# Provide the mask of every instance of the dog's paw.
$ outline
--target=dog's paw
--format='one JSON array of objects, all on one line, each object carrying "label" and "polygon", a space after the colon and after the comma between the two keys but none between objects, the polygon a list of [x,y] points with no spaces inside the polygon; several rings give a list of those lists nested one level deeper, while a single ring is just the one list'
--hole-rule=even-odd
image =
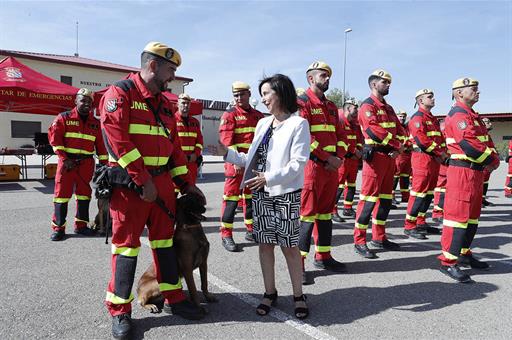
[{"label": "dog's paw", "polygon": [[217,297],[213,294],[208,292],[203,292],[203,294],[205,298],[208,303],[213,303],[218,302],[218,301]]},{"label": "dog's paw", "polygon": [[149,311],[151,312],[149,313],[157,314],[162,312],[162,308],[161,310],[157,305],[151,304],[147,304],[143,306],[141,306],[145,309]]}]

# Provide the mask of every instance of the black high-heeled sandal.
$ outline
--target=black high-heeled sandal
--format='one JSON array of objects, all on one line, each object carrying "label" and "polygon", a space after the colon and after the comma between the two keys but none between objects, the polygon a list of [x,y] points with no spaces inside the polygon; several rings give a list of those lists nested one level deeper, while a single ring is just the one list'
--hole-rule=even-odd
[{"label": "black high-heeled sandal", "polygon": [[[306,305],[306,307],[296,307],[294,311],[295,315],[298,319],[304,319],[308,317],[309,313],[309,309]],[[303,295],[296,297],[294,295],[294,302],[296,302],[301,301],[306,302],[307,298],[306,295],[303,294]]]},{"label": "black high-heeled sandal", "polygon": [[[276,306],[277,304],[277,299],[278,295],[276,290],[276,292],[272,294],[263,293],[263,298],[269,299],[271,302],[270,306],[262,303],[259,304],[256,309],[256,313],[261,316],[263,316],[267,315],[270,311],[271,306]],[[261,310],[264,313],[260,313]]]}]

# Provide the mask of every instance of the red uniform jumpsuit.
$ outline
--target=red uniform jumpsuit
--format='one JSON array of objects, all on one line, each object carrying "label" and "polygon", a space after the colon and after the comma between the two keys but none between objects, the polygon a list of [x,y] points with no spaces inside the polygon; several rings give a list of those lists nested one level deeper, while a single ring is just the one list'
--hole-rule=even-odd
[{"label": "red uniform jumpsuit", "polygon": [[366,233],[373,211],[372,228],[372,239],[381,242],[386,239],[385,226],[392,202],[393,177],[395,170],[395,160],[390,157],[388,153],[395,150],[399,150],[402,143],[397,136],[406,135],[392,107],[385,102],[372,95],[362,103],[358,113],[358,119],[365,141],[365,147],[372,147],[374,151],[372,161],[363,160],[362,185],[360,192],[360,200],[357,207],[354,234],[354,241],[356,245],[366,244]]},{"label": "red uniform jumpsuit", "polygon": [[[162,94],[154,95],[149,91],[138,73],[129,75],[129,79],[117,82],[106,91],[100,104],[101,124],[107,138],[106,142],[109,153],[109,165],[120,166],[126,170],[136,185],[141,186],[147,181],[152,178],[158,192],[158,196],[169,210],[174,214],[176,202],[174,190],[176,184],[183,190],[188,184],[186,161],[177,136],[177,129],[170,102]],[[112,316],[131,312],[131,302],[135,296],[131,293],[140,245],[140,237],[145,225],[149,230],[148,236],[159,286],[166,303],[177,303],[185,299],[178,273],[176,256],[173,244],[174,222],[156,203],[143,201],[137,192],[123,187],[114,187],[110,203],[110,212],[112,220],[112,275],[108,285],[105,304]],[[165,129],[158,123],[155,112],[157,112]]]},{"label": "red uniform jumpsuit", "polygon": [[334,103],[325,98],[319,99],[310,88],[304,94],[298,97],[300,115],[308,121],[311,135],[310,158],[305,167],[305,178],[301,196],[301,209],[300,218],[301,222],[299,244],[299,248],[304,259],[309,252],[312,233],[315,244],[315,260],[325,260],[331,258],[332,221],[331,213],[335,202],[338,179],[338,171],[330,171],[325,169],[326,160],[331,156],[343,157],[347,150],[347,141],[338,117],[338,109]]},{"label": "red uniform jumpsuit", "polygon": [[[444,202],[444,198],[446,190],[446,177],[447,165],[441,163],[439,173],[435,189],[434,190],[434,196],[433,203],[434,205],[432,213],[432,218],[440,220],[443,218]],[[445,140],[446,138],[444,130],[444,125],[440,125],[442,135]],[[444,141],[440,146],[446,149],[447,153],[446,144]]]},{"label": "red uniform jumpsuit", "polygon": [[409,128],[413,149],[411,162],[413,171],[411,196],[408,202],[407,212],[404,227],[408,230],[415,229],[417,225],[422,225],[426,224],[425,218],[426,214],[434,195],[434,191],[438,178],[440,164],[434,157],[441,157],[446,148],[442,146],[444,138],[441,132],[439,121],[428,111],[421,108],[411,117],[409,123]]},{"label": "red uniform jumpsuit", "polygon": [[[246,110],[237,106],[235,106],[222,115],[221,121],[219,129],[220,139],[223,144],[236,151],[240,152],[247,153],[253,139],[256,125],[259,120],[264,117],[262,113],[252,108]],[[234,219],[241,192],[240,188],[243,177],[243,169],[237,176],[233,165],[229,163],[225,163],[224,167],[225,171],[225,179],[223,199],[221,211],[221,226],[220,230],[222,238],[228,237],[232,237]],[[248,188],[244,188],[243,193],[243,198],[244,220],[247,231],[252,232],[253,225],[252,214],[252,193]]]},{"label": "red uniform jumpsuit", "polygon": [[[181,148],[188,160],[190,155],[194,154],[198,157],[200,157],[203,149],[203,136],[201,130],[200,122],[196,118],[188,116],[189,117],[183,117],[176,111],[175,116]],[[198,169],[198,164],[196,161],[192,162],[188,161],[187,166],[189,173],[189,177],[192,184],[196,184]]]},{"label": "red uniform jumpsuit", "polygon": [[462,103],[456,102],[447,116],[445,123],[446,144],[450,153],[450,161],[447,173],[447,179],[444,212],[443,229],[441,241],[442,253],[439,257],[442,265],[450,266],[455,265],[460,254],[470,254],[470,246],[476,233],[482,204],[482,193],[484,176],[483,169],[485,165],[499,166],[499,159],[497,153],[490,148],[487,142],[483,141],[488,136],[486,128],[476,112]]},{"label": "red uniform jumpsuit", "polygon": [[508,151],[508,155],[507,159],[508,165],[508,172],[505,187],[505,195],[508,197],[512,197],[512,140],[509,141]]},{"label": "red uniform jumpsuit", "polygon": [[338,170],[338,187],[334,207],[332,213],[337,214],[337,204],[342,194],[344,194],[344,209],[352,209],[356,188],[356,182],[360,159],[355,156],[355,150],[362,150],[363,137],[358,122],[351,124],[343,114],[343,110],[339,109],[339,118],[346,136],[348,148],[343,164]]},{"label": "red uniform jumpsuit", "polygon": [[411,164],[411,154],[412,144],[409,139],[409,128],[405,125],[401,125],[404,129],[404,135],[399,135],[398,137],[401,141],[404,146],[404,152],[397,156],[395,160],[395,164],[396,168],[395,171],[394,180],[393,197],[394,195],[394,190],[399,183],[401,195],[401,202],[408,202],[410,194],[410,179],[412,171]]},{"label": "red uniform jumpsuit", "polygon": [[[61,113],[55,119],[48,131],[49,141],[58,157],[58,162],[55,180],[54,201],[54,214],[52,220],[52,230],[65,230],[68,204],[74,190],[77,204],[74,226],[75,231],[87,227],[89,220],[89,206],[92,191],[90,185],[94,172],[95,162],[93,156],[95,151],[101,163],[107,163],[107,154],[103,140],[99,121],[90,113],[84,120],[80,115],[75,107],[73,110]],[[64,162],[67,158],[75,162],[75,167],[69,170],[64,167]]]}]

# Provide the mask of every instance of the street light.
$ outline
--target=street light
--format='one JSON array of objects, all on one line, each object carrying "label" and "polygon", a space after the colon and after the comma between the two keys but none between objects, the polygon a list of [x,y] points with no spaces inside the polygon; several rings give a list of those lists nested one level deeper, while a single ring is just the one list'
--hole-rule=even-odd
[{"label": "street light", "polygon": [[352,29],[350,28],[346,28],[344,32],[345,37],[344,56],[344,60],[343,79],[343,102],[345,102],[345,88],[346,80],[345,82],[346,76],[346,64],[347,46],[347,39],[348,33],[352,32]]}]

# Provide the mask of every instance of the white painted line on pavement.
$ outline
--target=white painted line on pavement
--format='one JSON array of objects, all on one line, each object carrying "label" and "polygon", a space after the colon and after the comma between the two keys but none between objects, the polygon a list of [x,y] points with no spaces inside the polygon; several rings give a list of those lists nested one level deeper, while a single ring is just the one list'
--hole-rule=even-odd
[{"label": "white painted line on pavement", "polygon": [[[311,337],[312,338],[320,340],[336,340],[338,339],[308,324],[301,321],[277,308],[273,307],[270,312],[269,315],[282,322]],[[259,305],[260,301],[252,296],[243,292],[237,288],[225,282],[210,272],[208,272],[208,281],[222,290],[236,297],[251,306],[255,308]],[[149,247],[149,242],[147,237],[141,237],[141,243]]]}]

